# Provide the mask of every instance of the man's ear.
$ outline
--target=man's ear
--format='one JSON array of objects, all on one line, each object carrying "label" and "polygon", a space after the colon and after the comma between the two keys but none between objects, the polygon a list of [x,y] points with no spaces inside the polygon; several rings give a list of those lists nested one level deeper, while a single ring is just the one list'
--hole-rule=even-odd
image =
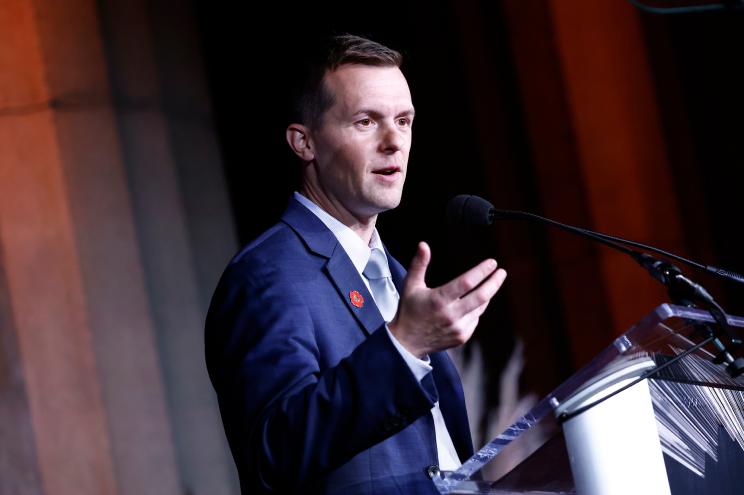
[{"label": "man's ear", "polygon": [[286,131],[286,138],[289,145],[293,152],[304,161],[307,162],[314,160],[314,147],[310,135],[309,129],[305,125],[293,123],[289,125]]}]

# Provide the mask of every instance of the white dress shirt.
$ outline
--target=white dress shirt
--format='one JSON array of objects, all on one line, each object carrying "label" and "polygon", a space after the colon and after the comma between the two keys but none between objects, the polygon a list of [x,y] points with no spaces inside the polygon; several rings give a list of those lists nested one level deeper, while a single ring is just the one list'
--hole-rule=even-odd
[{"label": "white dress shirt", "polygon": [[[370,258],[371,249],[377,248],[385,252],[378,233],[375,227],[368,245],[352,230],[300,193],[294,192],[294,198],[318,217],[335,236],[351,260],[363,281],[372,294],[368,281],[363,272]],[[437,401],[431,411],[434,422],[439,464],[440,470],[456,470],[461,464]],[[395,338],[386,325],[386,330],[390,339],[416,378],[420,382],[426,374],[432,371],[429,357],[426,356],[425,360],[419,359],[411,353]]]}]

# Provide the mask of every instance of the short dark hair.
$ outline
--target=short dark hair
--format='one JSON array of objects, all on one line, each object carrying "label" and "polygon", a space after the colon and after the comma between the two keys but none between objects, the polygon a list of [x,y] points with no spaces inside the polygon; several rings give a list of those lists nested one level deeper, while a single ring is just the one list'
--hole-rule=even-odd
[{"label": "short dark hair", "polygon": [[355,64],[383,67],[400,67],[403,60],[401,53],[369,39],[349,34],[343,34],[325,38],[321,43],[305,61],[304,73],[295,90],[291,119],[295,122],[312,127],[320,126],[324,113],[333,105],[335,96],[329,92],[324,83],[324,77],[327,72],[331,72],[344,65]]}]

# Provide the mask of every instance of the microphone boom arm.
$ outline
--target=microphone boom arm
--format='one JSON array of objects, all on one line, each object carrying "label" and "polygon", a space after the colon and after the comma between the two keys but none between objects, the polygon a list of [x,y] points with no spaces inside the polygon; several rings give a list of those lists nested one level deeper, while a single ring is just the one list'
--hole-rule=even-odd
[{"label": "microphone boom arm", "polygon": [[[495,209],[491,203],[477,196],[459,195],[451,200],[447,209],[447,216],[450,221],[462,222],[480,225],[491,225],[495,219],[511,220],[518,219],[534,220],[571,233],[587,237],[628,255],[649,272],[651,276],[666,286],[670,297],[674,303],[693,307],[697,301],[706,306],[717,324],[718,329],[705,325],[711,341],[719,352],[715,362],[725,362],[727,371],[734,377],[744,373],[744,357],[733,358],[732,353],[742,347],[742,340],[729,325],[724,310],[703,287],[686,277],[679,268],[668,262],[657,258],[647,253],[638,251],[626,246],[631,246],[662,255],[731,280],[744,283],[744,276],[713,267],[700,264],[657,248],[633,241],[572,226],[527,212]],[[722,338],[729,342],[724,344]]]}]

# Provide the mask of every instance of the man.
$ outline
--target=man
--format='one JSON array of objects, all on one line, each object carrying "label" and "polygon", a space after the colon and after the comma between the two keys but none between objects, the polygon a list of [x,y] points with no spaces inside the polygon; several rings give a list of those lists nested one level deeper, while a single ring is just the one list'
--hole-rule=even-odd
[{"label": "man", "polygon": [[398,206],[406,174],[414,111],[407,82],[399,68],[401,60],[399,53],[366,39],[348,35],[333,38],[325,58],[309,75],[298,102],[297,120],[286,129],[288,144],[302,162],[302,184],[280,221],[232,259],[215,292],[206,325],[207,366],[218,397],[226,433],[238,468],[243,493],[434,493],[431,477],[438,467],[453,469],[473,453],[459,377],[444,350],[467,342],[479,318],[507,275],[489,259],[442,287],[428,289],[424,280],[431,253],[427,244],[421,243],[407,273],[386,251],[375,228],[377,214]]}]

